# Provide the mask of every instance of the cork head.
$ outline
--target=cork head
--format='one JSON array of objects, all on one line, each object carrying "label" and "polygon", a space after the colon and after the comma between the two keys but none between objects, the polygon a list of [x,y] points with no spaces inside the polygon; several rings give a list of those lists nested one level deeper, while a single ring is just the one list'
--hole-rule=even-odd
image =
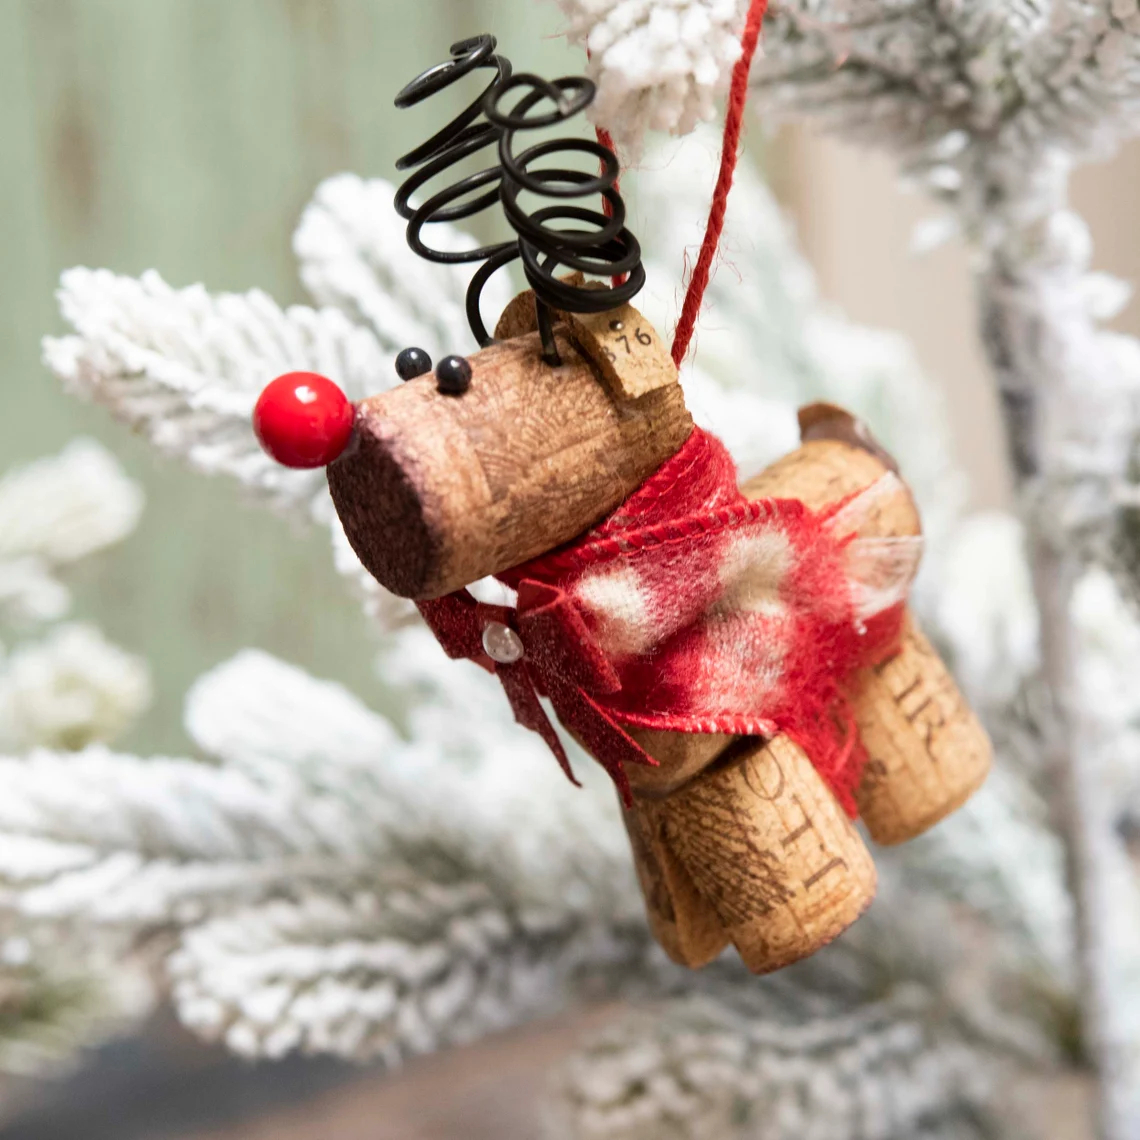
[{"label": "cork head", "polygon": [[[574,539],[609,514],[684,443],[692,429],[675,370],[652,329],[629,305],[589,325],[570,319],[553,327],[559,363],[550,364],[538,331],[500,321],[499,340],[469,356],[449,355],[434,363],[424,350],[409,347],[396,358],[397,386],[350,407],[351,437],[344,431],[344,412],[335,420],[343,434],[335,447],[294,439],[292,450],[308,460],[324,457],[331,494],[349,542],[369,572],[394,594],[419,600],[443,596],[488,575],[499,574]],[[258,427],[266,449],[288,463],[290,449],[273,448]],[[307,422],[297,421],[294,434],[304,437]]]},{"label": "cork head", "polygon": [[442,596],[483,577],[503,572],[569,541],[610,513],[685,440],[692,427],[677,383],[632,400],[615,393],[578,342],[560,327],[556,333],[561,363],[553,366],[544,360],[539,334],[532,333],[499,342],[473,355],[444,357],[434,368],[357,405],[354,444],[328,468],[329,488],[349,541],[369,572],[395,594],[420,600]]}]

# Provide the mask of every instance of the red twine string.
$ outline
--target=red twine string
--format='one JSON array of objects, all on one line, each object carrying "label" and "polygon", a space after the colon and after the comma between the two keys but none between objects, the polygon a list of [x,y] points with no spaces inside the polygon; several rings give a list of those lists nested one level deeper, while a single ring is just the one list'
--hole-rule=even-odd
[{"label": "red twine string", "polygon": [[[600,145],[609,150],[616,155],[616,147],[611,132],[602,126],[596,126],[596,137]],[[604,215],[608,218],[613,218],[613,206],[609,198],[603,195],[602,207]],[[625,283],[626,275],[621,274],[611,277],[611,283],[615,289]],[[620,179],[615,179],[613,190],[620,195]],[[587,59],[592,58],[592,54],[587,46]]]},{"label": "red twine string", "polygon": [[[612,152],[616,154],[616,147],[611,133],[604,127],[596,126],[596,136],[599,144]],[[607,217],[613,217],[613,208],[609,198],[603,195],[603,211]],[[615,192],[620,193],[620,180],[615,180],[614,187]]]},{"label": "red twine string", "polygon": [[[616,154],[616,148],[612,135],[606,128],[599,126],[596,129],[596,136],[599,144]],[[607,218],[613,218],[613,206],[609,198],[603,195],[603,212]],[[612,277],[611,281],[614,288],[620,287],[626,280],[626,274],[619,274]],[[613,190],[620,195],[620,179],[615,179]]]},{"label": "red twine string", "polygon": [[673,361],[679,367],[689,348],[723,230],[728,199],[738,158],[744,111],[748,92],[748,78],[757,47],[768,0],[752,0],[742,39],[742,53],[733,70],[718,177],[703,242],[696,265],[689,283],[680,319],[675,331],[672,352]]}]

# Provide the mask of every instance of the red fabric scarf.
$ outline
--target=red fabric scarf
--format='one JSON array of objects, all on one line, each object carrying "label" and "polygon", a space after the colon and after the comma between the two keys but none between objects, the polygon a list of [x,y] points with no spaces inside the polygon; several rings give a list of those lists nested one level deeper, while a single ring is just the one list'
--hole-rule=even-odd
[{"label": "red fabric scarf", "polygon": [[[518,592],[515,608],[481,604],[466,589],[418,607],[449,656],[471,659],[499,676],[518,722],[542,735],[572,780],[566,753],[538,698],[547,696],[559,718],[612,775],[627,805],[631,799],[625,763],[657,764],[624,730],[631,726],[687,732],[770,736],[785,732],[800,744],[850,814],[865,757],[845,695],[856,672],[885,658],[898,646],[906,591],[917,565],[920,539],[860,539],[859,526],[893,476],[821,513],[794,499],[748,501],[739,492],[735,466],[720,440],[696,428],[685,445],[608,518],[577,541],[499,576]],[[520,636],[525,655],[513,664],[496,663],[483,651],[482,634],[491,621],[507,625]]]}]

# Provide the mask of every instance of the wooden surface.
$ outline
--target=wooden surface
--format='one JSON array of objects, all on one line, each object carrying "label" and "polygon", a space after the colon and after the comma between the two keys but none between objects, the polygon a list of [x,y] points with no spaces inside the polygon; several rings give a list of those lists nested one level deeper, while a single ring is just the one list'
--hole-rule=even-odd
[{"label": "wooden surface", "polygon": [[632,399],[615,393],[600,377],[592,360],[579,354],[562,326],[556,337],[563,365],[553,368],[543,360],[537,332],[497,344],[469,357],[473,372],[470,388],[459,397],[441,395],[430,373],[360,404],[357,416],[357,446],[328,469],[329,484],[348,538],[364,564],[386,587],[405,597],[438,598],[490,574],[504,571],[571,540],[611,512],[685,442],[693,427],[670,361],[671,382]]},{"label": "wooden surface", "polygon": [[620,1007],[603,1007],[496,1036],[475,1046],[413,1061],[403,1071],[386,1078],[370,1077],[313,1099],[309,1104],[225,1129],[195,1135],[193,1140],[536,1140],[540,1135],[541,1101],[553,1068],[565,1059],[577,1042],[620,1013]]},{"label": "wooden surface", "polygon": [[392,1073],[379,1066],[292,1054],[279,1062],[251,1062],[227,1052],[221,1045],[202,1045],[177,1025],[168,1009],[158,1012],[138,1037],[117,1040],[86,1056],[83,1070],[53,1080],[5,1077],[0,1083],[0,1140],[270,1140],[537,1140],[539,1115],[551,1073],[583,1039],[625,1012],[624,1006],[590,1005],[577,1011],[490,1036],[472,1046],[450,1049],[429,1057],[411,1059]]},{"label": "wooden surface", "polygon": [[[609,1006],[492,1037],[472,1046],[413,1061],[394,1075],[295,1057],[275,1066],[250,1064],[191,1043],[183,1033],[164,1032],[114,1047],[89,1071],[70,1077],[36,1105],[17,1095],[22,1107],[5,1102],[15,1112],[0,1123],[0,1140],[359,1140],[537,1140],[542,1101],[551,1072],[583,1038],[626,1012],[622,1006]],[[1001,1086],[1006,1106],[1034,1140],[1092,1140],[1090,1085],[1087,1074],[1069,1068],[1011,1080]]]},{"label": "wooden surface", "polygon": [[[303,1109],[275,1115],[260,1122],[186,1137],[179,1140],[538,1140],[536,1094],[542,1060],[557,1055],[558,1030],[551,1030],[549,1038],[519,1035],[502,1044],[472,1049],[416,1065],[412,1072],[392,1080],[374,1080],[346,1090],[325,1095]],[[1005,1105],[1023,1128],[1025,1140],[1094,1140],[1092,1121],[1093,1085],[1086,1072],[1060,1069],[1042,1074],[1011,1074],[1002,1086]],[[11,1140],[76,1140],[72,1135],[53,1137],[15,1137]]]}]

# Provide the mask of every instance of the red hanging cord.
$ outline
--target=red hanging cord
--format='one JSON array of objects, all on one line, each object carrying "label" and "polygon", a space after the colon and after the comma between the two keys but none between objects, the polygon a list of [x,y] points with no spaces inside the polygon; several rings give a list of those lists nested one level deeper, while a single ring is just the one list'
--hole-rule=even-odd
[{"label": "red hanging cord", "polygon": [[[612,135],[606,128],[600,126],[596,128],[596,136],[599,143],[604,147],[616,154],[616,148]],[[603,212],[608,219],[613,217],[613,208],[609,199],[603,195]],[[625,283],[626,274],[619,274],[611,278],[612,285],[616,288]],[[614,191],[620,195],[620,179],[614,181]]]},{"label": "red hanging cord", "polygon": [[[600,145],[609,150],[616,155],[616,147],[611,132],[602,126],[596,126],[596,137]],[[603,195],[602,207],[604,215],[608,218],[613,218],[613,208],[609,199]],[[626,275],[622,274],[611,277],[611,282],[614,288],[620,287],[626,281]],[[614,191],[620,195],[620,178],[614,182]],[[592,53],[587,45],[587,59],[592,59]]]},{"label": "red hanging cord", "polygon": [[[616,147],[611,133],[605,127],[596,126],[596,136],[599,144],[612,152],[616,154]],[[613,209],[609,199],[603,196],[603,211],[607,217],[613,217]],[[620,179],[614,182],[614,191],[620,193]]]},{"label": "red hanging cord", "polygon": [[672,352],[674,363],[679,367],[688,350],[711,274],[712,264],[718,248],[724,225],[727,202],[737,162],[751,65],[758,45],[762,22],[769,0],[752,0],[742,39],[742,53],[733,70],[722,147],[719,173],[701,250],[687,289],[680,319],[675,331]]}]

